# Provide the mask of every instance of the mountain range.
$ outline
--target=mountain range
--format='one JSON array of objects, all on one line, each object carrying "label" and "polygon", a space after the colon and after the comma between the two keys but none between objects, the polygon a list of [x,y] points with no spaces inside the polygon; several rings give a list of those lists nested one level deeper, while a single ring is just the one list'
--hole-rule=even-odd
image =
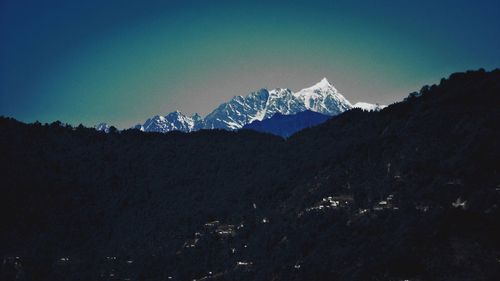
[{"label": "mountain range", "polygon": [[[379,110],[384,107],[377,104],[359,103],[353,105],[324,77],[321,81],[310,87],[294,92],[287,88],[261,89],[246,96],[236,96],[229,101],[221,104],[204,118],[197,114],[190,116],[184,114],[179,111],[175,111],[164,116],[157,115],[146,120],[144,124],[138,124],[132,128],[148,132],[166,132],[173,131],[190,132],[202,129],[214,129],[237,130],[253,122],[268,119],[278,113],[282,115],[292,115],[306,111],[311,111],[330,116],[335,116],[354,107],[359,107],[368,110]],[[94,127],[99,130],[109,127],[105,122]]]},{"label": "mountain range", "polygon": [[25,124],[9,118],[0,118],[0,205],[3,210],[0,214],[0,280],[33,281],[133,280],[156,281],[166,280],[313,281],[347,280],[358,281],[402,280],[479,281],[500,280],[500,185],[500,110],[500,70],[480,71],[453,74],[448,78],[380,111],[349,110],[311,128],[302,130],[286,139],[249,130],[201,130],[187,134],[181,133],[155,134],[129,129],[118,132],[110,128],[107,134],[82,126],[74,127],[57,122],[50,124]]}]

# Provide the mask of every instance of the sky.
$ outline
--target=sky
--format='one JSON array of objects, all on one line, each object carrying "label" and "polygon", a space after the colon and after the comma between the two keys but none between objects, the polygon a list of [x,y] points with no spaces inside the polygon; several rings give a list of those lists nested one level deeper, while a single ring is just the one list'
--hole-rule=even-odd
[{"label": "sky", "polygon": [[500,67],[500,0],[442,0],[400,1],[370,0],[247,1],[89,0],[0,0],[0,115],[12,117],[25,122],[51,122],[57,120],[75,125],[82,123],[88,127],[104,121],[123,129],[142,122],[149,117],[177,110],[190,114],[197,112],[204,116],[221,103],[237,95],[244,95],[262,88],[287,88],[298,90],[312,85],[326,77],[352,103],[360,101],[387,104],[397,101],[426,84],[433,84],[454,72],[483,68],[490,70]]}]

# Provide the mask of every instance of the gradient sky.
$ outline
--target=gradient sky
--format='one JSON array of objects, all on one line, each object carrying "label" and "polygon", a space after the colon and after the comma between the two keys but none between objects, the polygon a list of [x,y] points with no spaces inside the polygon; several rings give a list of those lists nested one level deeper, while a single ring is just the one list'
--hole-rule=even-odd
[{"label": "gradient sky", "polygon": [[286,87],[295,90],[310,86],[326,76],[352,103],[362,101],[388,104],[401,99],[425,84],[435,83],[453,72],[482,68],[489,70],[500,67],[500,0],[398,1],[292,1],[232,1],[60,0],[0,0],[0,114],[27,122],[59,120],[76,125],[82,123],[89,127],[104,120],[121,128],[128,127],[156,114],[165,114],[177,109],[189,114],[196,112],[205,115],[221,103],[236,95],[244,95],[260,88]]}]

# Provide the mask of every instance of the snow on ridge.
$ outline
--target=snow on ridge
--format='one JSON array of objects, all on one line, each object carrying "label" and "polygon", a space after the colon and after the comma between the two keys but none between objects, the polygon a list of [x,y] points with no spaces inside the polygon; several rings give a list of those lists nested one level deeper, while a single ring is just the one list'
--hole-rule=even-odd
[{"label": "snow on ridge", "polygon": [[381,105],[377,103],[373,104],[364,102],[359,102],[355,104],[354,103],[353,108],[359,108],[366,111],[379,111],[388,106],[386,105]]}]

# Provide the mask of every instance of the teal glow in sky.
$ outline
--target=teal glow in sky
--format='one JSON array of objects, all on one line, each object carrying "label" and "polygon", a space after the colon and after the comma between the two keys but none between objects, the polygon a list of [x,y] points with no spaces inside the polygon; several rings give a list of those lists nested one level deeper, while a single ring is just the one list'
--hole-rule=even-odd
[{"label": "teal glow in sky", "polygon": [[260,88],[286,87],[296,90],[309,86],[326,76],[353,103],[359,101],[389,103],[402,99],[405,95],[454,72],[480,68],[491,69],[500,67],[500,1],[473,1],[261,1],[157,1],[93,0],[79,1],[45,0],[0,0],[0,115],[10,116],[26,122],[59,120],[76,125],[82,123],[89,126],[104,121],[122,128],[131,126],[157,114],[166,114],[177,109],[183,112],[207,114],[219,104],[236,95],[244,95]]}]

